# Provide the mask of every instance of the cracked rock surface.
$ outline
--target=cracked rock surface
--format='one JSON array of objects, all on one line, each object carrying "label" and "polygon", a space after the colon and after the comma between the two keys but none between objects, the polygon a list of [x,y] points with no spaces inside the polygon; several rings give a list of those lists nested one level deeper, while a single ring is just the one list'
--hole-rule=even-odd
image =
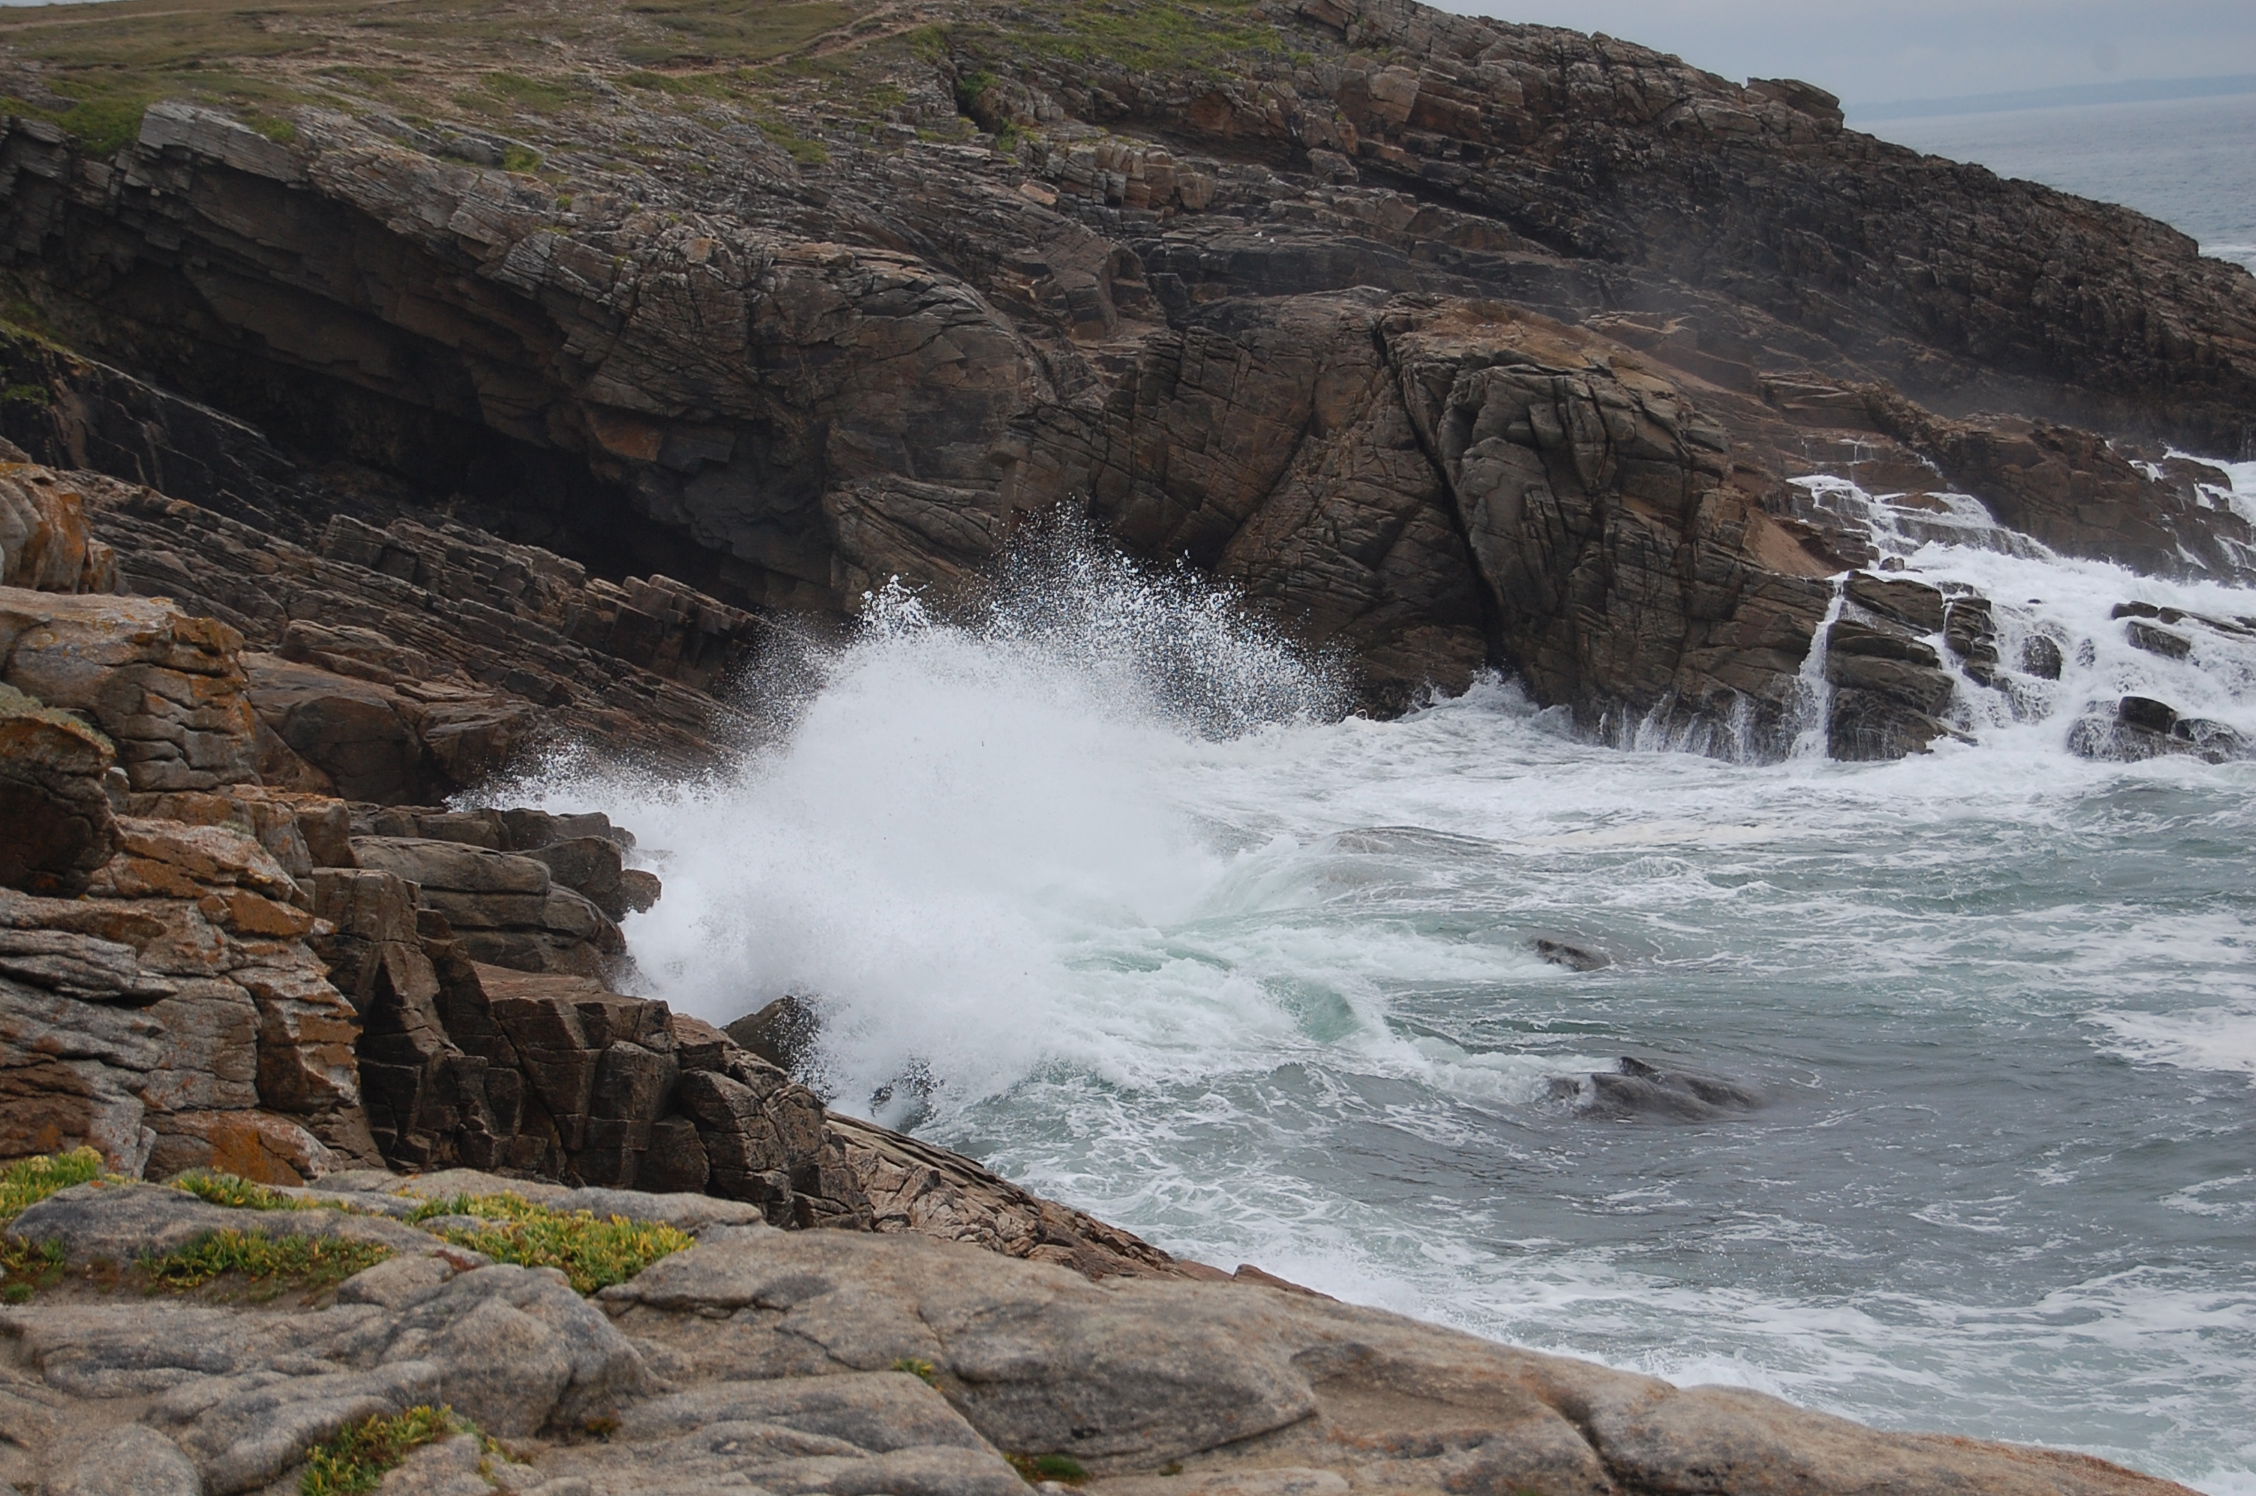
[{"label": "cracked rock surface", "polygon": [[711,1201],[625,1190],[552,1194],[551,1202],[693,1225],[698,1242],[586,1300],[556,1272],[489,1263],[390,1219],[413,1197],[506,1182],[457,1173],[414,1180],[365,1171],[295,1195],[342,1210],[223,1209],[156,1186],[79,1186],[25,1212],[22,1228],[65,1246],[75,1262],[162,1241],[183,1221],[221,1215],[250,1231],[353,1230],[404,1250],[318,1298],[295,1303],[125,1302],[85,1289],[0,1312],[0,1475],[54,1494],[120,1490],[198,1496],[292,1491],[306,1449],[349,1424],[423,1403],[451,1404],[501,1443],[454,1438],[420,1451],[386,1479],[387,1493],[541,1492],[548,1496],[678,1496],[734,1490],[842,1496],[1009,1496],[1028,1487],[1004,1456],[1069,1456],[1110,1496],[1326,1496],[1342,1492],[1840,1496],[1965,1490],[1992,1496],[2164,1496],[2184,1489],[2074,1455],[1946,1437],[1882,1433],[1739,1389],[1687,1387],[1495,1344],[1381,1312],[1247,1283],[1130,1278],[1093,1282],[1063,1267],[915,1236],[782,1231]]}]

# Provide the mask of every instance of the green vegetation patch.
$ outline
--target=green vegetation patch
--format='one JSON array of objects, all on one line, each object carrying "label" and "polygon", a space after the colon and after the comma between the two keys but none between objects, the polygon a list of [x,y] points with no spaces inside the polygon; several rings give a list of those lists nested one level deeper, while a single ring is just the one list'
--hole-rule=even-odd
[{"label": "green vegetation patch", "polygon": [[350,1239],[250,1233],[229,1229],[204,1234],[173,1252],[144,1256],[135,1264],[150,1291],[187,1292],[232,1275],[274,1294],[293,1287],[312,1290],[330,1287],[394,1255],[394,1249],[383,1244]]},{"label": "green vegetation patch", "polygon": [[624,43],[619,49],[623,61],[644,66],[681,66],[720,62],[762,62],[786,56],[857,20],[863,7],[829,0],[780,4],[767,0],[640,0],[629,7],[629,12],[654,24],[658,36]]},{"label": "green vegetation patch", "polygon": [[892,1370],[913,1375],[930,1385],[937,1387],[939,1380],[938,1370],[933,1362],[922,1358],[900,1358],[893,1363]]},{"label": "green vegetation patch", "polygon": [[59,1280],[66,1265],[67,1256],[63,1248],[53,1243],[33,1243],[12,1235],[0,1235],[0,1302],[19,1304],[27,1302],[41,1289]]},{"label": "green vegetation patch", "polygon": [[104,1165],[101,1155],[89,1146],[66,1153],[26,1158],[0,1170],[0,1226],[12,1222],[23,1210],[63,1190],[104,1177]]},{"label": "green vegetation patch", "polygon": [[1070,1485],[1078,1485],[1088,1480],[1088,1473],[1080,1463],[1068,1456],[1053,1454],[1036,1455],[1006,1454],[1005,1459],[1030,1485],[1048,1482]]},{"label": "green vegetation patch", "polygon": [[298,1210],[310,1208],[316,1203],[286,1194],[271,1187],[222,1172],[200,1169],[181,1174],[169,1181],[172,1187],[216,1205],[232,1208],[267,1210]]},{"label": "green vegetation patch", "polygon": [[300,1485],[301,1496],[360,1496],[378,1490],[385,1475],[416,1449],[463,1433],[478,1434],[477,1427],[446,1406],[419,1405],[393,1417],[376,1416],[347,1428],[311,1449]]},{"label": "green vegetation patch", "polygon": [[657,1260],[695,1244],[695,1237],[670,1225],[634,1221],[622,1216],[599,1218],[589,1211],[559,1212],[537,1205],[514,1194],[474,1196],[461,1195],[428,1201],[407,1218],[418,1225],[449,1216],[470,1216],[491,1223],[476,1227],[449,1225],[434,1228],[444,1240],[508,1263],[531,1267],[555,1267],[565,1272],[575,1290],[584,1295],[632,1278]]}]

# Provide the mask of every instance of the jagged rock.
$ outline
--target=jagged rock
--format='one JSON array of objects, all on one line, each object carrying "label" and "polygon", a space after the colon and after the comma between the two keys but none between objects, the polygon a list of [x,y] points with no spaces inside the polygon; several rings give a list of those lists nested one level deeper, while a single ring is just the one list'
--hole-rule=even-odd
[{"label": "jagged rock", "polygon": [[245,697],[239,634],[214,620],[191,617],[162,601],[98,595],[69,596],[0,588],[0,680],[52,706],[85,714],[113,743],[134,790],[204,789],[253,780],[257,771],[256,720]]},{"label": "jagged rock", "polygon": [[[1995,625],[1994,610],[1989,600],[1976,597],[1952,598],[1946,607],[1944,626],[1946,646],[1960,662],[1967,677],[1982,685],[1995,685],[2000,662]],[[2057,679],[2057,658],[2053,675]],[[2031,641],[2044,637],[2036,634]]]},{"label": "jagged rock", "polygon": [[728,1024],[724,1031],[729,1040],[788,1074],[798,1074],[819,1038],[819,1019],[805,1002],[788,994]]},{"label": "jagged rock", "polygon": [[89,533],[83,496],[57,473],[33,466],[0,459],[0,586],[67,593],[117,591],[118,573],[114,551]]},{"label": "jagged rock", "polygon": [[[419,925],[412,883],[381,865],[316,874],[316,906],[335,929],[320,945],[363,1016],[360,1062],[371,1129],[388,1157],[419,1166],[498,1167],[593,1185],[710,1192],[759,1205],[766,1218],[797,1225],[868,1223],[868,1205],[813,1094],[703,1025],[673,1016],[665,1004],[616,994],[592,979],[561,973],[529,973],[478,963],[478,933],[427,937]],[[500,890],[484,897],[526,897],[549,876],[541,863],[459,842],[365,837],[357,842],[366,861],[412,870],[454,869],[449,880]]]},{"label": "jagged rock", "polygon": [[0,885],[46,895],[74,896],[84,891],[94,873],[117,849],[117,828],[104,780],[116,758],[109,742],[67,713],[49,710],[10,687],[0,685],[0,834]]},{"label": "jagged rock", "polygon": [[[1946,477],[2040,540],[2225,574],[2256,539],[2202,495],[2215,471],[2112,449],[2130,434],[2214,449],[2237,442],[2252,387],[2256,300],[2243,277],[2158,223],[1905,151],[1846,129],[1823,91],[1782,79],[1739,86],[1631,44],[1369,0],[1267,6],[1199,65],[1024,43],[1056,20],[975,0],[944,0],[945,49],[924,53],[883,27],[834,33],[825,66],[743,116],[634,87],[541,117],[542,148],[603,165],[562,196],[496,168],[526,145],[436,93],[425,125],[363,107],[298,109],[286,148],[197,105],[168,104],[112,165],[78,161],[64,136],[24,123],[0,139],[7,266],[42,313],[92,347],[290,436],[292,456],[221,416],[74,357],[9,339],[10,375],[73,398],[6,414],[16,440],[148,482],[164,477],[150,431],[178,433],[177,505],[149,493],[93,492],[97,529],[130,549],[128,579],[240,627],[260,646],[420,706],[423,754],[458,787],[506,756],[533,708],[565,733],[674,767],[704,759],[743,721],[713,698],[758,652],[750,605],[837,613],[888,576],[953,585],[988,563],[1030,514],[1084,496],[1134,550],[1217,569],[1295,629],[1355,654],[1369,699],[1396,706],[1493,662],[1608,735],[1651,725],[1745,753],[1775,752],[1829,575],[1872,558],[1861,526],[1804,515],[1782,479],[1837,458]],[[1851,685],[1844,744],[1894,754],[1923,742],[1920,679]],[[568,78],[624,76],[613,32],[591,27],[550,59]],[[968,111],[1010,151],[920,138]],[[2073,417],[2095,431],[1971,414],[1978,401]],[[909,102],[873,129],[857,113],[879,81]],[[794,162],[761,124],[809,136]]]},{"label": "jagged rock", "polygon": [[847,1117],[834,1116],[828,1121],[871,1208],[876,1231],[917,1234],[938,1240],[968,1242],[1004,1255],[1061,1264],[1089,1278],[1181,1274],[1186,1270],[1168,1254],[1135,1237],[1073,1209],[1031,1194],[965,1157],[919,1139]]},{"label": "jagged rock", "polygon": [[1606,968],[1612,964],[1611,958],[1602,953],[1550,938],[1537,938],[1531,947],[1539,957],[1548,963],[1579,972],[1587,972]]},{"label": "jagged rock", "polygon": [[302,940],[316,928],[304,891],[256,840],[230,827],[126,817],[117,820],[119,852],[90,879],[87,896],[69,900],[0,895],[0,995],[1,1149],[14,1155],[91,1143],[127,1172],[222,1162],[252,1177],[295,1183],[334,1159],[373,1161],[376,1153],[362,1114],[356,1054],[359,1018]]},{"label": "jagged rock", "polygon": [[354,837],[351,848],[362,867],[389,872],[418,886],[418,905],[445,916],[469,958],[522,970],[598,976],[609,971],[626,949],[616,924],[585,895],[554,884],[548,865],[530,856],[492,851],[461,842],[399,837]]},{"label": "jagged rock", "polygon": [[1958,422],[1943,420],[1900,399],[1874,397],[1873,408],[1881,427],[1935,461],[1951,484],[1980,497],[1999,521],[2066,554],[2118,561],[2141,571],[2169,575],[2192,572],[2239,578],[2256,562],[2256,525],[2211,504],[2202,486],[2229,487],[2224,474],[2203,464],[2182,460],[2142,467],[2099,435],[2059,425],[2002,417]]},{"label": "jagged rock", "polygon": [[2167,659],[2184,660],[2190,656],[2193,646],[2192,641],[2183,634],[2136,619],[2125,623],[2125,634],[2129,643],[2135,647]]},{"label": "jagged rock", "polygon": [[2168,704],[2141,696],[2124,696],[2109,714],[2096,702],[2071,725],[2067,741],[2068,750],[2084,758],[2130,762],[2171,755],[2196,756],[2211,764],[2256,757],[2256,745],[2229,725],[2207,719],[2182,717]]},{"label": "jagged rock", "polygon": [[[747,668],[764,633],[752,615],[661,577],[614,584],[557,555],[455,525],[434,528],[401,519],[381,530],[340,515],[298,544],[177,498],[114,486],[98,491],[92,523],[126,553],[125,580],[138,591],[160,592],[233,625],[264,654],[272,705],[283,715],[331,701],[372,735],[346,776],[383,771],[391,761],[374,744],[397,744],[407,789],[368,798],[424,799],[472,787],[528,750],[558,738],[603,744],[622,756],[677,771],[707,767],[745,730],[739,713],[713,690]],[[319,742],[310,720],[302,736]]]}]

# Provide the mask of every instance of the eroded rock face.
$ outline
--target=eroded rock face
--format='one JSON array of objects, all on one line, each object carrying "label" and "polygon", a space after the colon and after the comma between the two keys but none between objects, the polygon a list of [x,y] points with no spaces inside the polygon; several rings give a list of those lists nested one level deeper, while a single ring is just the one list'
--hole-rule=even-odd
[{"label": "eroded rock face", "polygon": [[109,741],[74,717],[47,709],[10,687],[0,687],[0,842],[0,885],[43,895],[76,896],[117,848],[116,826],[105,780],[116,759]]},{"label": "eroded rock face", "polygon": [[111,740],[132,788],[145,791],[194,790],[256,779],[258,722],[245,695],[240,636],[222,622],[193,616],[162,600],[0,589],[0,680],[49,705],[83,713]]},{"label": "eroded rock face", "polygon": [[69,593],[116,591],[119,582],[115,556],[110,547],[95,539],[88,528],[83,495],[57,474],[29,464],[8,460],[22,454],[0,449],[0,586]]},{"label": "eroded rock face", "polygon": [[[201,107],[161,103],[118,162],[131,194],[28,125],[0,140],[8,264],[61,326],[290,438],[309,462],[117,372],[18,349],[7,356],[66,398],[9,426],[44,455],[154,477],[130,429],[179,429],[179,494],[231,518],[102,499],[105,524],[151,537],[131,585],[184,597],[327,682],[276,707],[354,716],[387,776],[458,789],[534,734],[528,703],[574,734],[691,761],[730,723],[705,697],[753,652],[746,605],[837,614],[892,576],[946,590],[969,582],[1031,515],[1085,502],[1138,554],[1217,570],[1306,636],[1345,647],[1380,705],[1499,664],[1603,734],[1656,730],[1759,756],[1780,751],[1794,673],[1824,612],[1820,580],[1873,559],[1860,527],[1812,518],[1780,481],[1849,457],[1967,487],[2003,520],[2064,550],[2216,575],[2245,574],[2256,539],[2205,501],[2196,465],[2136,462],[2114,437],[2236,447],[2256,383],[2256,286],[2159,224],[1858,136],[1823,91],[1782,79],[1739,86],[1627,43],[1371,0],[1264,5],[1181,66],[1057,42],[1061,16],[948,0],[937,54],[875,27],[828,38],[824,67],[746,116],[608,84],[602,110],[519,119],[573,187],[563,194],[502,171],[492,120],[415,126],[369,111],[299,110],[289,148]],[[1896,755],[1932,740],[1934,672],[1843,632],[1834,742],[1849,755]],[[604,39],[562,40],[579,78],[618,75]],[[968,116],[1013,149],[915,139]],[[883,83],[893,123],[865,130],[857,101]],[[482,630],[507,634],[510,670],[484,669]],[[777,119],[823,147],[779,153]]]}]

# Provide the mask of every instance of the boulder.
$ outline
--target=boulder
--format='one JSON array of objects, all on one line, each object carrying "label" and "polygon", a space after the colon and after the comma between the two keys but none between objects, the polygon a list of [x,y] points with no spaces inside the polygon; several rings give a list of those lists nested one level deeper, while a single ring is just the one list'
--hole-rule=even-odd
[{"label": "boulder", "polygon": [[820,1021],[811,1007],[798,997],[787,994],[728,1024],[724,1030],[728,1039],[767,1063],[789,1074],[797,1074],[811,1055],[820,1035]]},{"label": "boulder", "polygon": [[2100,703],[2091,703],[2070,728],[2066,744],[2071,752],[2083,758],[2127,762],[2177,755],[2196,757],[2213,764],[2256,757],[2256,743],[2229,725],[2209,719],[2180,716],[2172,706],[2152,698],[2132,695],[2121,697],[2111,713]]},{"label": "boulder", "polygon": [[1631,1057],[1622,1057],[1615,1072],[1597,1072],[1579,1079],[1559,1077],[1550,1083],[1553,1096],[1570,1102],[1579,1115],[1612,1120],[1651,1118],[1676,1121],[1706,1121],[1742,1115],[1760,1108],[1767,1100],[1759,1090],[1739,1082],[1695,1072],[1663,1069]]},{"label": "boulder", "polygon": [[262,722],[292,751],[323,774],[339,795],[354,800],[390,801],[428,799],[432,786],[423,748],[398,694],[386,687],[260,653],[245,655],[248,695]]}]

